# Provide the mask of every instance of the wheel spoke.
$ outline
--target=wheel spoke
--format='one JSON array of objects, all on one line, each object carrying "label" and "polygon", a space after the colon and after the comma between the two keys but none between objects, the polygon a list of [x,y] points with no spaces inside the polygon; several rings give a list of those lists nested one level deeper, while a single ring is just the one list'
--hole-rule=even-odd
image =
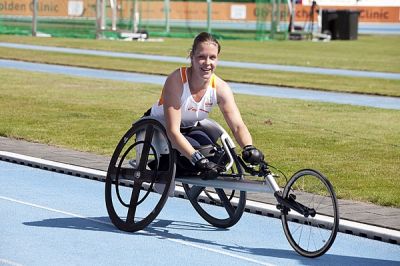
[{"label": "wheel spoke", "polygon": [[[320,201],[315,209],[315,210],[319,209],[317,210],[323,209],[327,207],[332,207],[332,198],[330,197],[325,196],[321,196],[321,201]],[[326,204],[325,202],[326,199]]]},{"label": "wheel spoke", "polygon": [[297,243],[300,243],[302,237],[304,226],[304,225],[303,223],[300,227],[299,237]]},{"label": "wheel spoke", "polygon": [[234,208],[230,202],[223,189],[215,189],[221,201],[229,216],[229,217],[233,217],[234,213],[235,213],[235,209]]},{"label": "wheel spoke", "polygon": [[326,239],[326,235],[322,233],[326,232],[323,230],[330,230],[327,228],[323,228],[319,226],[321,225],[318,225],[317,229],[320,236],[322,242],[324,242]]},{"label": "wheel spoke", "polygon": [[132,223],[134,223],[135,214],[139,196],[141,188],[141,184],[139,182],[135,182],[132,190],[130,203],[129,206],[126,222],[129,224]]},{"label": "wheel spoke", "polygon": [[146,130],[144,142],[142,151],[138,168],[140,172],[147,168],[146,167],[148,159],[148,157],[150,149],[151,142],[154,134],[154,128],[152,125],[148,125],[146,128]]},{"label": "wheel spoke", "polygon": [[196,186],[192,186],[187,194],[188,197],[192,199],[197,200],[197,199],[200,194],[205,188],[206,187]]}]

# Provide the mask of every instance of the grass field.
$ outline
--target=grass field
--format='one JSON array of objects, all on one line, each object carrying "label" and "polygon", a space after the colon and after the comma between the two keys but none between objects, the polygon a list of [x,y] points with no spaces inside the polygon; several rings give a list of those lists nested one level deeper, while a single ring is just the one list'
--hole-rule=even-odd
[{"label": "grass field", "polygon": [[[277,41],[265,42],[231,41],[222,41],[221,60],[239,61],[324,67],[363,70],[393,72],[400,73],[400,53],[396,46],[400,40],[398,36],[375,37],[365,36],[356,41],[337,41],[328,43],[312,42],[281,42]],[[227,81],[241,82],[323,90],[382,95],[400,97],[400,80],[390,80],[371,78],[340,77],[336,76],[259,70],[250,70],[235,68],[219,67],[217,73]],[[147,73],[167,75],[180,64],[174,63],[163,63],[146,60],[137,60],[122,58],[114,58],[95,56],[87,56],[58,53],[2,48],[0,52],[0,58],[68,65]],[[30,43],[34,44],[125,52],[143,53],[184,57],[190,47],[191,40],[185,39],[167,39],[163,42],[128,42],[104,40],[100,41],[90,40],[51,38],[38,38],[15,36],[0,36],[0,42]]]},{"label": "grass field", "polygon": [[[226,60],[242,62],[252,62],[304,66],[315,66],[320,67],[365,70],[389,72],[395,72],[400,73],[400,52],[398,48],[398,44],[400,40],[400,36],[373,36],[361,35],[357,41],[308,42],[274,41],[267,41],[263,42],[253,41],[241,41],[225,40],[221,41],[222,48],[220,56],[220,60]],[[185,57],[188,51],[191,47],[192,39],[166,39],[162,42],[130,42],[122,41],[74,39],[56,38],[37,38],[22,36],[14,36],[0,35],[0,42],[13,42],[65,47],[140,53],[149,54],[167,55]]]},{"label": "grass field", "polygon": [[[255,144],[263,150],[268,161],[290,175],[300,168],[315,168],[326,174],[334,184],[338,197],[370,202],[383,205],[400,207],[400,188],[398,175],[400,162],[400,111],[301,101],[252,96],[237,95],[236,99],[244,119],[253,135]],[[0,136],[18,138],[101,154],[111,155],[116,143],[134,120],[138,119],[147,108],[159,97],[160,87],[158,86],[99,80],[0,69],[0,111]],[[220,114],[217,110],[211,116],[226,127]]]}]

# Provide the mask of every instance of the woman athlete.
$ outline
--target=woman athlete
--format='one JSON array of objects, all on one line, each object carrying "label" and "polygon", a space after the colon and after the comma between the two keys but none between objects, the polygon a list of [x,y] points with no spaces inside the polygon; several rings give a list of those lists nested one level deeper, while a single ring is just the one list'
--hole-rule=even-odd
[{"label": "woman athlete", "polygon": [[225,119],[237,142],[243,150],[242,157],[246,162],[253,164],[259,164],[264,158],[263,153],[253,146],[252,138],[242,118],[234,99],[232,91],[228,84],[214,73],[216,69],[218,61],[218,56],[221,48],[219,42],[209,33],[203,32],[195,37],[189,56],[191,63],[190,67],[182,67],[176,70],[169,75],[164,85],[161,96],[158,102],[153,105],[150,111],[150,116],[156,117],[165,121],[167,135],[173,147],[176,149],[194,165],[203,175],[205,179],[216,178],[221,170],[219,166],[203,156],[195,147],[201,145],[211,144],[212,142],[204,132],[195,131],[187,134],[181,132],[181,127],[187,127],[194,126],[197,122],[207,118],[213,106],[218,105]]}]

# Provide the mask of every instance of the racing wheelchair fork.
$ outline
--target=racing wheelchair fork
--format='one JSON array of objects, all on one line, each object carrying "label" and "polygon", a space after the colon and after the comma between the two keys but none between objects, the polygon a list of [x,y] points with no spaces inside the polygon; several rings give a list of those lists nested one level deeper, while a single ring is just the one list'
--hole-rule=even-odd
[{"label": "racing wheelchair fork", "polygon": [[281,211],[281,213],[287,215],[291,209],[295,210],[298,213],[302,215],[307,218],[308,216],[315,217],[316,213],[315,209],[306,206],[296,201],[296,196],[293,194],[289,194],[287,198],[283,197],[282,192],[275,179],[266,162],[261,162],[260,166],[258,171],[250,167],[245,164],[242,158],[238,157],[238,159],[241,165],[245,170],[253,175],[263,177],[273,190],[274,192],[273,194],[276,199],[278,203],[276,206],[277,209]]},{"label": "racing wheelchair fork", "polygon": [[284,198],[281,191],[276,191],[274,194],[275,198],[277,199],[278,203],[276,206],[277,209],[281,211],[281,213],[287,215],[291,209],[292,209],[301,214],[306,218],[310,216],[315,218],[316,213],[315,209],[311,208],[309,208],[298,202],[296,202],[296,196],[293,194],[289,194],[288,198]]}]

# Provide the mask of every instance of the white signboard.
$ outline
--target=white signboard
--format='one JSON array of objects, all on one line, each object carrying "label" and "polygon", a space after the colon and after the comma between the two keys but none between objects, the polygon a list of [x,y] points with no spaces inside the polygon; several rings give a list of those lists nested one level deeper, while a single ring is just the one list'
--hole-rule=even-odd
[{"label": "white signboard", "polygon": [[230,15],[231,19],[246,19],[246,5],[231,5],[231,10]]},{"label": "white signboard", "polygon": [[75,0],[69,0],[68,3],[68,15],[71,16],[82,16],[83,14],[84,8],[83,1]]}]

